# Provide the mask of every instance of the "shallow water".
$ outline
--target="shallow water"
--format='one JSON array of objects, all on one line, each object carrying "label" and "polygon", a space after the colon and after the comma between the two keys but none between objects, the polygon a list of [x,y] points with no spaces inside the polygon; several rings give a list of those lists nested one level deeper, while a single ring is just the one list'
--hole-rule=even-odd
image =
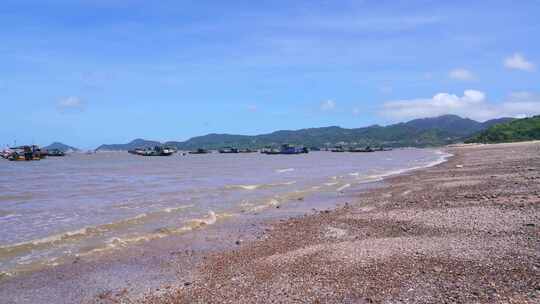
[{"label": "shallow water", "polygon": [[123,153],[74,154],[61,158],[50,158],[37,162],[0,162],[0,271],[5,273],[30,270],[47,265],[57,265],[65,257],[81,256],[127,247],[131,244],[168,236],[213,224],[221,219],[244,213],[258,213],[275,206],[300,199],[328,198],[352,190],[356,185],[378,180],[384,176],[430,165],[443,160],[444,154],[428,149],[403,149],[373,153],[339,153],[319,152],[297,155],[227,154],[217,154],[162,157],[141,157]]}]

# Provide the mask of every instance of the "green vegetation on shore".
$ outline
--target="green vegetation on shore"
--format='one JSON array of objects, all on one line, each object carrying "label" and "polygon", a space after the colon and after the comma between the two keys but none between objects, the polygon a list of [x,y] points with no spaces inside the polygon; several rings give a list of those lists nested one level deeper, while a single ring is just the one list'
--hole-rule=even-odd
[{"label": "green vegetation on shore", "polygon": [[504,123],[494,125],[474,136],[466,141],[468,143],[492,143],[513,142],[535,140],[540,140],[540,115],[527,118],[519,119]]}]

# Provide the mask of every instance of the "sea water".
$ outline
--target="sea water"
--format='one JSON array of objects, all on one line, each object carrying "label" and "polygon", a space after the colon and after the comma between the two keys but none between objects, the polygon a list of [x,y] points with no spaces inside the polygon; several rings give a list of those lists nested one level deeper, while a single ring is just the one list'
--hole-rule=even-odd
[{"label": "sea water", "polygon": [[298,155],[231,154],[175,155],[168,157],[143,157],[121,152],[113,152],[92,154],[71,154],[62,158],[50,158],[33,162],[18,162],[0,161],[0,272],[6,275],[58,264],[67,257],[87,256],[101,252],[126,248],[134,244],[185,232],[212,224],[224,218],[231,218],[244,213],[262,213],[267,209],[296,200],[319,196],[327,198],[349,191],[357,185],[380,180],[386,176],[435,164],[444,160],[445,154],[431,149],[400,149],[391,151],[368,153],[344,153],[316,152]]}]

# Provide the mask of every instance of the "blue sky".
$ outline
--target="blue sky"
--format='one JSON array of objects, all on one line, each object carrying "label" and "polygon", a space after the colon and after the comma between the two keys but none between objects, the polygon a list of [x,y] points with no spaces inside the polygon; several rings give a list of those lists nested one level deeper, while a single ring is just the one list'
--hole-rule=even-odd
[{"label": "blue sky", "polygon": [[3,0],[0,6],[0,145],[31,142],[42,144],[58,141],[89,149],[103,143],[122,143],[138,137],[160,140],[181,140],[208,133],[258,134],[276,130],[335,125],[354,127],[397,122],[417,117],[453,113],[481,120],[502,116],[521,116],[540,113],[540,1],[263,1],[182,1],[68,0],[46,1]]}]

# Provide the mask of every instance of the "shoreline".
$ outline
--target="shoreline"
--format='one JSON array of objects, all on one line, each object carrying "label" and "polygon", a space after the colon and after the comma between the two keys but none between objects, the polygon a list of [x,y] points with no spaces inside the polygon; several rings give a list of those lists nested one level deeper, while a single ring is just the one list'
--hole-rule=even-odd
[{"label": "shoreline", "polygon": [[[271,223],[296,217],[312,214],[318,210],[333,209],[352,200],[357,193],[381,185],[381,181],[388,176],[419,169],[423,167],[432,166],[445,160],[447,156],[438,149],[430,149],[435,153],[441,155],[434,161],[421,166],[388,172],[380,175],[365,175],[353,184],[347,184],[333,192],[326,190],[323,196],[307,192],[300,198],[292,198],[277,205],[271,204],[265,205],[265,210],[255,209],[235,214],[233,218],[223,217],[211,223],[203,223],[182,233],[177,233],[139,243],[119,246],[113,250],[95,251],[96,254],[61,257],[48,266],[31,271],[20,272],[15,275],[0,275],[0,298],[11,299],[17,303],[47,303],[60,301],[57,297],[62,297],[64,303],[70,303],[84,301],[88,302],[108,291],[125,294],[136,298],[161,286],[173,284],[177,280],[179,268],[185,277],[190,277],[190,271],[185,270],[195,268],[195,259],[200,259],[209,252],[231,249],[237,247],[237,243],[258,238]],[[184,251],[185,261],[174,261],[175,269],[163,269],[162,264],[168,264],[171,256],[177,256],[179,251]],[[85,284],[85,280],[92,280],[94,284]],[[43,287],[42,281],[49,282]],[[65,278],[71,278],[68,283]]]},{"label": "shoreline", "polygon": [[[218,269],[225,267],[222,262],[237,254],[247,263],[255,262],[250,252],[266,242],[281,238],[287,241],[283,236],[292,231],[298,231],[297,237],[303,235],[298,241],[300,245],[314,237],[316,233],[323,234],[323,244],[329,241],[349,241],[349,232],[338,225],[329,227],[323,232],[319,231],[320,217],[327,218],[354,210],[362,212],[371,212],[368,206],[374,197],[380,196],[387,200],[392,198],[385,195],[387,190],[409,178],[416,179],[427,171],[439,171],[440,176],[447,174],[446,170],[441,171],[440,167],[448,167],[450,163],[454,163],[466,152],[460,151],[472,147],[447,147],[445,151],[457,151],[453,156],[445,155],[441,161],[428,167],[410,169],[406,171],[381,176],[382,181],[371,181],[365,184],[365,189],[359,190],[345,197],[339,202],[325,202],[306,214],[305,208],[295,208],[303,202],[282,205],[279,209],[271,208],[265,216],[246,215],[233,221],[226,221],[208,226],[201,230],[150,242],[144,245],[136,246],[128,253],[124,253],[119,256],[106,256],[94,261],[85,262],[74,260],[73,264],[61,266],[22,278],[12,280],[9,284],[0,281],[2,298],[13,299],[14,303],[57,303],[51,291],[63,293],[65,303],[74,303],[68,299],[76,299],[86,303],[112,303],[126,299],[148,303],[159,303],[165,300],[175,299],[178,303],[201,302],[230,302],[234,297],[218,296],[205,287],[206,294],[198,288],[217,283],[205,277],[209,275],[221,277],[220,281],[226,282],[232,278],[209,272],[207,267],[219,265]],[[290,244],[280,249],[281,241],[277,246],[270,244],[264,248],[269,252],[282,251],[286,254],[291,251],[303,250],[296,244]],[[21,292],[28,297],[41,301],[22,301]],[[415,192],[415,185],[408,185],[407,191]],[[289,301],[292,299],[287,297],[278,301]],[[249,298],[239,302],[250,303]],[[39,294],[39,290],[45,291],[45,295]],[[15,288],[6,292],[8,287]],[[65,282],[71,279],[75,282]]]},{"label": "shoreline", "polygon": [[[105,221],[86,221],[84,225],[72,225],[66,228],[58,229],[46,227],[37,233],[19,238],[17,232],[9,229],[18,225],[5,225],[7,230],[5,240],[7,239],[0,248],[3,266],[0,272],[0,278],[38,271],[51,266],[58,265],[75,256],[83,257],[132,244],[155,239],[167,237],[171,234],[183,233],[192,230],[197,223],[206,224],[216,215],[218,219],[248,212],[258,212],[300,198],[314,197],[321,193],[330,198],[329,193],[342,193],[346,188],[348,193],[353,188],[381,180],[385,177],[434,165],[444,160],[445,156],[439,156],[436,149],[425,149],[431,156],[419,166],[414,162],[397,162],[398,166],[392,166],[388,168],[376,167],[358,172],[336,172],[322,176],[318,182],[310,175],[312,182],[285,191],[272,193],[266,195],[253,191],[250,198],[244,199],[239,195],[234,199],[229,199],[231,208],[222,209],[217,205],[197,210],[196,204],[190,202],[190,198],[171,208],[141,210],[126,216],[111,217]],[[114,230],[136,223],[142,227],[154,220],[159,216],[163,217],[179,209],[193,209],[186,211],[192,216],[183,218],[185,225],[176,225],[176,222],[168,223],[148,229],[122,235],[114,235]],[[236,184],[224,185],[222,190],[245,190],[246,197],[253,190],[295,185],[300,177],[284,177],[286,181]],[[22,218],[23,210],[11,211],[15,218]],[[391,160],[395,157],[391,153],[388,159],[381,155],[376,157],[382,160]],[[273,170],[279,173],[295,171],[295,169]],[[402,169],[397,169],[404,164],[410,167]],[[357,162],[349,168],[357,168]],[[258,195],[260,199],[254,199],[253,194]],[[80,243],[80,247],[68,245]],[[179,219],[169,215],[169,219]],[[321,182],[326,177],[328,182]],[[20,257],[21,263],[15,261]],[[159,195],[154,197],[160,200]],[[63,248],[68,249],[62,253]],[[219,187],[215,191],[221,191]],[[116,208],[118,204],[111,206]],[[1,219],[11,218],[8,216]]]},{"label": "shoreline", "polygon": [[518,303],[537,303],[540,297],[540,185],[540,142],[452,147],[445,149],[454,155],[448,161],[433,167],[389,177],[382,182],[383,186],[358,194],[355,201],[338,208],[274,223],[261,237],[230,250],[209,254],[197,268],[197,274],[192,281],[184,282],[148,295],[142,303],[243,303],[266,302],[351,303],[422,303],[431,302]]}]

